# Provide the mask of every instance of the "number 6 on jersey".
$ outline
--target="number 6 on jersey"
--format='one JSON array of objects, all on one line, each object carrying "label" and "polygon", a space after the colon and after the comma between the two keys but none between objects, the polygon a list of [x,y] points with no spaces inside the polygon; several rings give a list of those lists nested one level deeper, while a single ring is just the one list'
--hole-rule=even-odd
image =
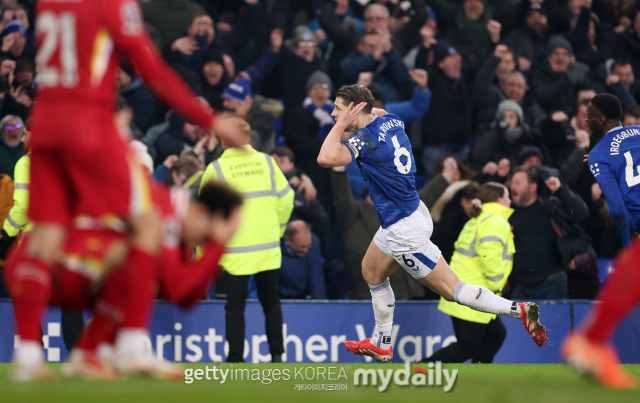
[{"label": "number 6 on jersey", "polygon": [[[394,156],[395,156],[394,160],[394,164],[396,165],[398,171],[403,174],[406,174],[410,172],[412,164],[411,156],[409,152],[405,147],[401,147],[397,138],[397,136],[393,136],[391,140],[393,145],[395,149]],[[400,159],[401,156],[405,156],[407,159],[407,163],[403,164]]]}]

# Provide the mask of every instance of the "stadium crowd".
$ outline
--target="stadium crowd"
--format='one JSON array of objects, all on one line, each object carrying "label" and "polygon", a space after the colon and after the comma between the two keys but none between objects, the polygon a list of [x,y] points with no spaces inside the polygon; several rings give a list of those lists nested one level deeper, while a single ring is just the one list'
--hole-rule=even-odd
[{"label": "stadium crowd", "polygon": [[[460,232],[470,217],[479,186],[490,181],[507,185],[515,210],[510,219],[516,252],[505,294],[517,299],[595,298],[599,287],[597,257],[613,258],[622,246],[609,216],[605,199],[583,157],[593,146],[585,121],[587,104],[596,93],[611,92],[623,102],[625,126],[640,123],[640,85],[633,76],[640,73],[640,10],[632,0],[230,0],[142,0],[147,29],[165,59],[202,100],[219,113],[242,117],[250,126],[250,143],[256,150],[272,155],[295,193],[294,208],[281,243],[283,260],[279,274],[280,298],[371,299],[369,289],[361,274],[361,261],[380,224],[356,163],[333,169],[319,167],[316,160],[324,139],[336,121],[331,115],[335,91],[342,85],[356,83],[369,87],[378,106],[404,120],[418,168],[417,186],[435,222],[432,240],[450,261]],[[122,108],[131,115],[130,134],[145,145],[155,180],[197,191],[205,168],[222,155],[223,145],[205,131],[157,103],[132,66],[123,63],[117,76]],[[36,1],[1,0],[0,43],[0,174],[14,177],[14,166],[25,151],[21,141],[38,86],[33,15]],[[397,299],[429,299],[437,296],[399,269],[390,277]]]}]

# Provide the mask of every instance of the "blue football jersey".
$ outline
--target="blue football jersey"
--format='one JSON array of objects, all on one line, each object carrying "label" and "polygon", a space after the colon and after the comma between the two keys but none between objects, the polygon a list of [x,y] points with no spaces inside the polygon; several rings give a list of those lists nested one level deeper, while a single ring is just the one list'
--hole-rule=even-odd
[{"label": "blue football jersey", "polygon": [[358,166],[366,182],[379,219],[383,229],[410,215],[418,208],[420,201],[415,185],[416,166],[410,142],[404,130],[405,125],[396,115],[388,114],[382,117],[374,116],[367,126],[358,130],[343,144],[347,146]]},{"label": "blue football jersey", "polygon": [[[598,143],[589,154],[588,164],[602,190],[607,184],[615,183],[619,188],[622,199],[629,214],[630,221],[637,234],[640,232],[640,127],[633,125],[624,128],[620,127],[610,130]],[[611,209],[612,201],[608,201]]]}]

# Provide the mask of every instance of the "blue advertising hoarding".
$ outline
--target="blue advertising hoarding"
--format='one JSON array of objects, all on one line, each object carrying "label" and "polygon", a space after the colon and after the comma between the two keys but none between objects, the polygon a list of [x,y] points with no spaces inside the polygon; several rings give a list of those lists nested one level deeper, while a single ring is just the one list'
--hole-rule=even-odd
[{"label": "blue advertising hoarding", "polygon": [[[370,359],[353,355],[342,346],[343,341],[370,337],[374,327],[374,318],[370,301],[282,301],[286,355],[282,357],[285,362],[322,363],[337,362],[365,362]],[[149,345],[158,356],[170,361],[193,362],[225,362],[228,349],[225,339],[224,301],[205,301],[188,311],[163,302],[157,304],[152,318]],[[496,356],[495,363],[560,363],[559,350],[562,339],[569,333],[572,324],[580,324],[592,303],[581,301],[545,301],[541,303],[541,321],[549,330],[548,344],[541,348],[534,343],[519,320],[502,317],[508,333],[502,349]],[[450,317],[437,310],[437,301],[404,302],[399,300],[396,305],[392,340],[394,347],[394,362],[416,361],[455,341]],[[249,301],[246,308],[245,361],[257,363],[270,361],[262,309],[258,301]],[[620,349],[623,362],[640,363],[640,310],[636,310],[623,324],[616,334],[614,341]],[[42,325],[47,359],[51,362],[63,362],[67,354],[62,338],[59,309],[50,308]],[[3,300],[0,304],[0,362],[10,362],[14,346],[20,341],[14,335],[13,309],[9,300]]]}]

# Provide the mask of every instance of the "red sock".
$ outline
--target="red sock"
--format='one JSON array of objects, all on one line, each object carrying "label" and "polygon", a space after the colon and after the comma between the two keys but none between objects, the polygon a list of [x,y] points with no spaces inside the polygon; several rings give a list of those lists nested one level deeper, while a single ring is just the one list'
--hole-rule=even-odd
[{"label": "red sock", "polygon": [[155,280],[157,259],[153,256],[138,249],[132,248],[129,255],[126,265],[123,269],[126,277],[126,283],[125,287],[127,296],[126,298],[127,302],[124,304],[125,312],[123,327],[130,328],[147,328],[150,314],[154,299],[157,293],[157,285]]},{"label": "red sock", "polygon": [[44,310],[48,305],[51,294],[51,282],[49,266],[40,260],[25,255],[25,246],[17,249],[7,265],[5,276],[13,302],[17,326],[17,334],[24,340],[41,342],[42,337],[41,322]]},{"label": "red sock", "polygon": [[640,242],[634,242],[631,250],[627,251],[616,265],[614,271],[608,279],[599,297],[600,303],[595,306],[584,328],[587,338],[598,343],[608,343],[611,339],[616,328],[640,299],[640,271],[637,264],[640,258]]}]

